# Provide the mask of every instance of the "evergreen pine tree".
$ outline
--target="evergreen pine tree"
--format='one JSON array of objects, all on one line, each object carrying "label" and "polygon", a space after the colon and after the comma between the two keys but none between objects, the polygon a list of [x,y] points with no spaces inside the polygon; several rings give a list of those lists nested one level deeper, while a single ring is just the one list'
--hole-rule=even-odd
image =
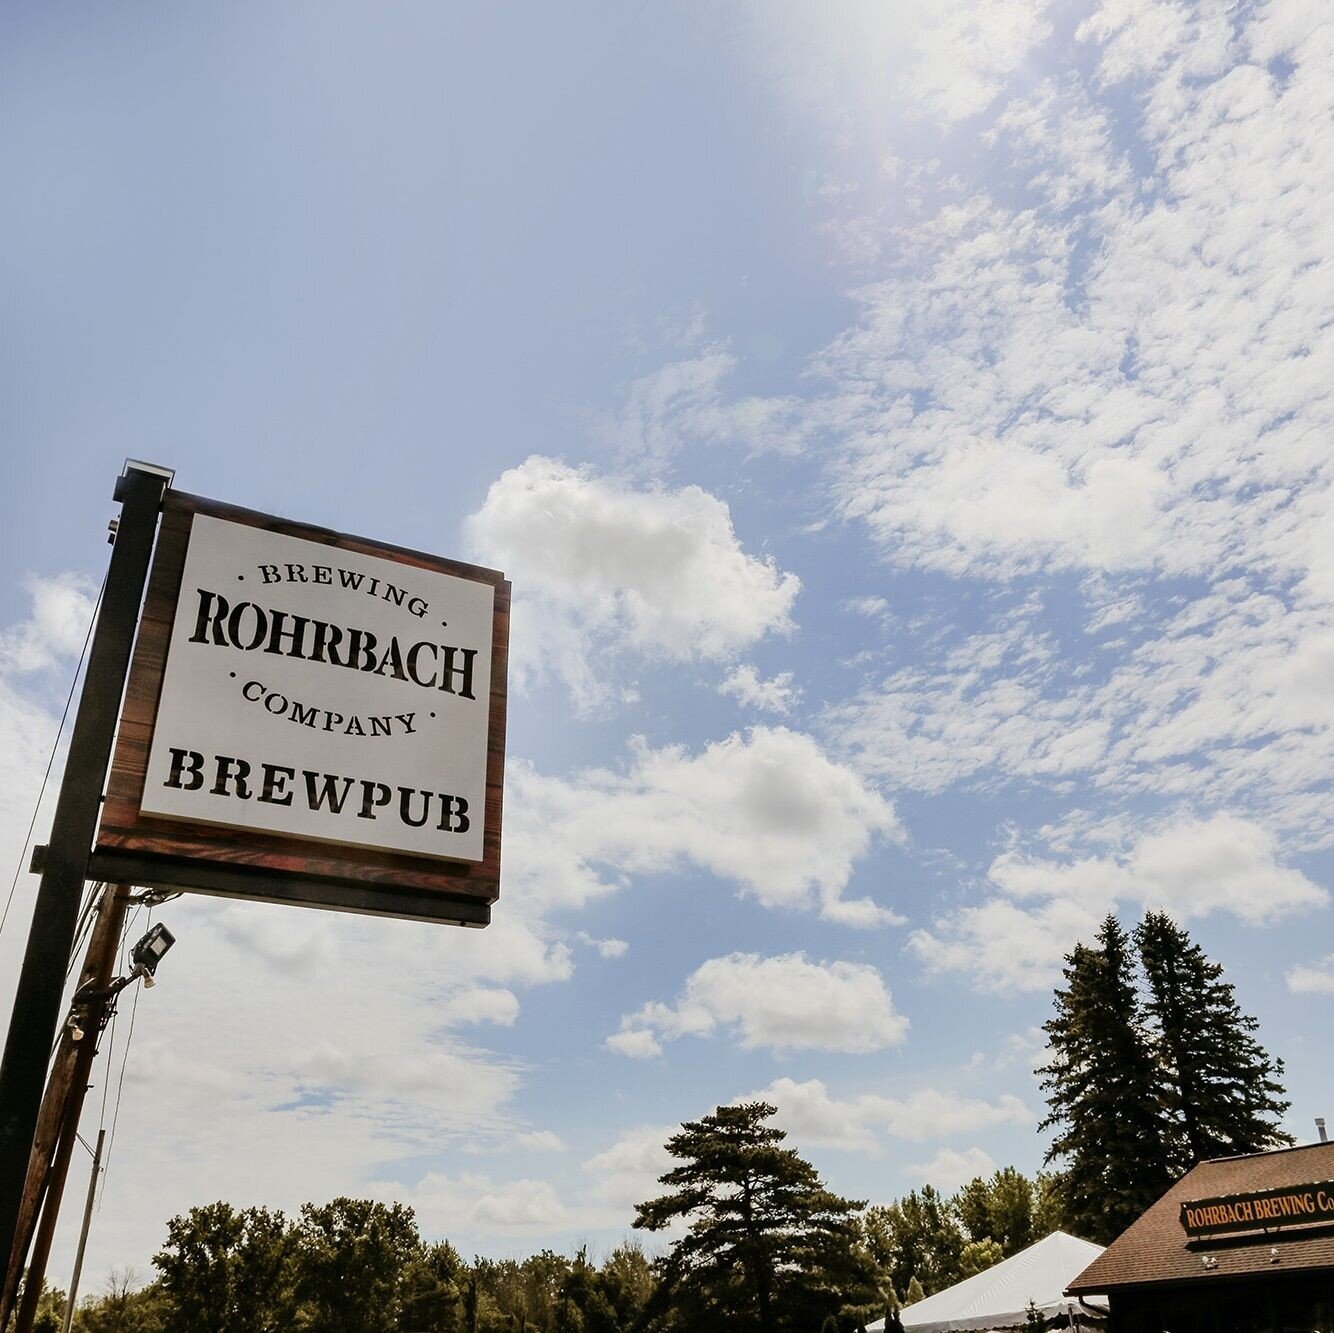
[{"label": "evergreen pine tree", "polygon": [[818,1328],[820,1320],[850,1301],[862,1303],[874,1295],[874,1268],[859,1244],[856,1216],[862,1206],[827,1192],[814,1168],[795,1152],[780,1146],[786,1134],[767,1122],[777,1111],[772,1105],[760,1102],[722,1107],[697,1122],[686,1122],[666,1146],[680,1164],[660,1178],[670,1193],[639,1205],[634,1225],[656,1231],[680,1219],[690,1227],[659,1263],[663,1280],[654,1300],[658,1308],[669,1305],[683,1327],[767,1333]]},{"label": "evergreen pine tree", "polygon": [[1040,1128],[1057,1130],[1046,1160],[1064,1159],[1062,1198],[1067,1225],[1078,1235],[1106,1245],[1161,1195],[1171,1181],[1165,1120],[1132,973],[1127,937],[1114,916],[1108,915],[1099,933],[1097,949],[1078,944],[1066,960],[1064,989],[1055,991],[1056,1016],[1044,1025],[1052,1055],[1041,1073],[1050,1112]]},{"label": "evergreen pine tree", "polygon": [[1278,1125],[1290,1102],[1283,1100],[1282,1062],[1271,1058],[1253,1035],[1259,1022],[1239,1010],[1232,985],[1222,980],[1223,970],[1165,913],[1147,913],[1134,934],[1148,986],[1146,1010],[1153,1023],[1162,1100],[1176,1124],[1175,1164],[1182,1169],[1207,1158],[1261,1151],[1293,1140]]}]

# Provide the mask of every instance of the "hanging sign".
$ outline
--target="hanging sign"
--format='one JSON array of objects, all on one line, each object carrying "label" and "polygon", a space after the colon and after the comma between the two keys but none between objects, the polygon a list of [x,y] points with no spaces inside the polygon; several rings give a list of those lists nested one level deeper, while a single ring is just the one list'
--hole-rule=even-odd
[{"label": "hanging sign", "polygon": [[509,584],[491,571],[169,493],[94,862],[104,877],[377,912],[483,924],[498,890]]},{"label": "hanging sign", "polygon": [[1190,1236],[1201,1236],[1234,1231],[1268,1229],[1302,1224],[1334,1222],[1334,1181],[1291,1186],[1260,1192],[1182,1202],[1179,1221]]}]

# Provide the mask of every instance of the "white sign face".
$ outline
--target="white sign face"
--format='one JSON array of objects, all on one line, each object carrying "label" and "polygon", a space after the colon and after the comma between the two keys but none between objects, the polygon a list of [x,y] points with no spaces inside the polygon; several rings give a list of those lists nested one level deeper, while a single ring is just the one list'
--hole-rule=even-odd
[{"label": "white sign face", "polygon": [[482,861],[495,590],[492,585],[198,514],[194,515],[140,808],[145,814],[456,860]]}]

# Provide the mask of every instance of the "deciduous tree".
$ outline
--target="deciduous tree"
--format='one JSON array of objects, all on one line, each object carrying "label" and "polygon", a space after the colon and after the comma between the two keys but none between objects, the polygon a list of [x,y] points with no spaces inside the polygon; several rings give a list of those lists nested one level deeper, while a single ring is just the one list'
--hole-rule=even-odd
[{"label": "deciduous tree", "polygon": [[261,1208],[237,1209],[222,1200],[171,1218],[167,1225],[167,1242],[153,1260],[165,1300],[166,1333],[283,1333],[292,1327],[296,1307],[292,1258],[295,1237],[282,1213]]},{"label": "deciduous tree", "polygon": [[325,1333],[393,1333],[398,1324],[401,1299],[400,1280],[419,1250],[420,1242],[412,1208],[403,1205],[340,1197],[324,1205],[304,1204],[297,1227],[298,1290],[313,1326]]},{"label": "deciduous tree", "polygon": [[965,1241],[951,1205],[929,1184],[892,1203],[867,1210],[863,1225],[868,1247],[877,1266],[896,1291],[905,1291],[914,1278],[928,1295],[955,1282],[960,1277],[959,1260]]}]

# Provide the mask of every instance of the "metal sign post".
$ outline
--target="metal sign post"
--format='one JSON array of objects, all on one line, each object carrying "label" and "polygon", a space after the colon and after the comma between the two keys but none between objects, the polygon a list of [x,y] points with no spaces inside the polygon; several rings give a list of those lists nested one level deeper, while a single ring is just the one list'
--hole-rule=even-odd
[{"label": "metal sign post", "polygon": [[62,995],[110,756],[163,494],[170,477],[167,472],[130,463],[119,480],[114,494],[122,510],[53,822],[0,1071],[0,1255],[11,1255],[51,1051],[62,1014]]}]

